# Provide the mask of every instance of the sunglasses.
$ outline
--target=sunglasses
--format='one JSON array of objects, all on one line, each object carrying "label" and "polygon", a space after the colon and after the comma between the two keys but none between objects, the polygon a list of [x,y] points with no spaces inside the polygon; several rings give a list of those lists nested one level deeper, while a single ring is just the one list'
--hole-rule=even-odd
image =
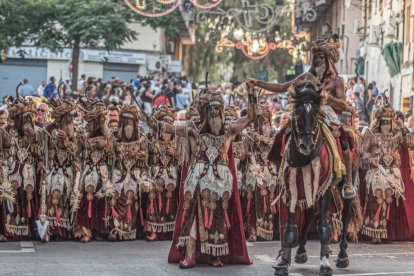
[{"label": "sunglasses", "polygon": [[43,113],[47,112],[47,110],[41,109],[37,109],[37,112],[42,112]]}]

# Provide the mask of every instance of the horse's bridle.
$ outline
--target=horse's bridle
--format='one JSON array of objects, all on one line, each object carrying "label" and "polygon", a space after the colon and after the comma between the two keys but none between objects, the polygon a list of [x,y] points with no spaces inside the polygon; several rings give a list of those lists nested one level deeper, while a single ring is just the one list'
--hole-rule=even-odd
[{"label": "horse's bridle", "polygon": [[292,118],[291,122],[292,130],[292,134],[293,140],[297,149],[300,149],[299,138],[300,135],[307,135],[311,134],[312,136],[311,135],[312,142],[316,144],[317,140],[318,141],[321,130],[320,128],[321,120],[319,112],[317,114],[315,119],[317,122],[315,126],[315,129],[310,133],[302,133],[299,129],[297,122],[298,115],[296,115],[296,111],[294,109],[292,112]]}]

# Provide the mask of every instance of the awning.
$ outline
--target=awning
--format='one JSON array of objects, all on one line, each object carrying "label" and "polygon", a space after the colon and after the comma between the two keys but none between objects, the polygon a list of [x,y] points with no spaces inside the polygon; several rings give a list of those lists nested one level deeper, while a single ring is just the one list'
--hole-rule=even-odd
[{"label": "awning", "polygon": [[382,54],[383,56],[392,78],[401,72],[401,65],[402,51],[402,47],[401,43],[397,42],[393,42],[385,45],[382,50]]}]

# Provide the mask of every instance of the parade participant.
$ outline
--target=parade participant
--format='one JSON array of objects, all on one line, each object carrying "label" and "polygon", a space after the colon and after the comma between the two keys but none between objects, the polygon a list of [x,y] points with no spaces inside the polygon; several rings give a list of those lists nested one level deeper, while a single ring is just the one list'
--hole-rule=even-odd
[{"label": "parade participant", "polygon": [[120,112],[119,108],[115,105],[112,104],[107,107],[107,120],[108,122],[112,120],[119,122],[120,120]]},{"label": "parade participant", "polygon": [[116,119],[112,119],[108,121],[108,127],[111,132],[116,136],[118,129],[119,121],[115,120]]},{"label": "parade participant", "polygon": [[25,101],[19,97],[17,100],[10,104],[9,112],[13,125],[8,125],[5,129],[1,129],[0,141],[1,149],[1,162],[3,178],[0,190],[2,191],[2,222],[4,232],[0,234],[4,236],[3,239],[19,240],[28,237],[35,237],[35,218],[37,213],[38,203],[38,187],[41,177],[44,173],[43,156],[42,150],[43,146],[38,134],[35,130],[35,121],[36,111],[34,103],[30,100]]},{"label": "parade participant", "polygon": [[183,127],[177,127],[164,123],[158,123],[157,128],[160,132],[174,133],[190,140],[192,154],[187,176],[183,185],[184,202],[179,207],[179,213],[177,217],[183,219],[178,222],[182,228],[177,227],[178,242],[175,247],[171,247],[169,262],[180,262],[180,268],[187,268],[194,267],[197,263],[208,262],[213,266],[220,267],[227,262],[248,264],[251,262],[248,257],[243,230],[240,202],[236,179],[231,143],[235,136],[250,124],[255,118],[255,100],[253,90],[249,90],[249,96],[250,100],[248,116],[239,119],[225,128],[224,121],[224,104],[220,93],[206,89],[200,93],[197,103],[201,124],[199,129]]},{"label": "parade participant", "polygon": [[148,165],[148,139],[140,130],[138,126],[139,114],[137,107],[130,105],[125,105],[121,110],[120,116],[121,122],[119,131],[115,141],[115,164],[113,172],[112,182],[115,190],[115,195],[111,201],[111,212],[113,220],[113,225],[109,237],[110,240],[128,240],[135,239],[137,234],[137,226],[140,235],[144,226],[144,213],[141,201],[143,196],[149,191],[152,184],[148,177],[149,176]]},{"label": "parade participant", "polygon": [[253,128],[244,136],[247,152],[247,161],[246,186],[243,195],[243,201],[246,207],[244,216],[245,222],[249,235],[249,241],[256,241],[258,237],[267,240],[273,240],[273,218],[276,212],[276,206],[271,206],[271,202],[276,198],[275,191],[277,180],[277,175],[276,166],[267,160],[273,141],[271,125],[271,112],[266,104],[261,104],[258,108],[258,114]]},{"label": "parade participant", "polygon": [[84,118],[87,123],[84,130],[84,139],[81,150],[83,163],[81,177],[81,183],[79,188],[82,195],[77,216],[77,228],[74,233],[75,237],[81,238],[81,242],[88,243],[92,237],[98,240],[109,234],[111,221],[110,204],[112,198],[114,194],[113,184],[111,182],[111,178],[109,164],[111,164],[110,160],[113,156],[113,138],[105,122],[105,105],[101,102],[92,102],[88,99],[81,102],[83,110],[87,113]]},{"label": "parade participant", "polygon": [[36,119],[35,123],[36,127],[43,128],[48,122],[48,116],[49,108],[47,104],[45,103],[40,103],[37,108]]},{"label": "parade participant", "polygon": [[[0,108],[0,128],[5,129],[7,127],[8,123],[8,112],[6,108]],[[4,105],[5,106],[7,107],[8,106]]]},{"label": "parade participant", "polygon": [[71,238],[73,218],[70,211],[70,198],[75,182],[80,180],[80,165],[78,144],[80,140],[76,132],[73,120],[76,115],[76,106],[74,102],[63,100],[50,100],[49,104],[53,109],[51,115],[53,122],[45,127],[40,133],[45,140],[44,144],[45,162],[47,173],[46,177],[47,189],[46,193],[47,197],[45,214],[49,222],[48,231],[42,240],[47,242],[52,237]]},{"label": "parade participant", "polygon": [[364,136],[365,159],[369,161],[370,167],[366,174],[366,199],[363,211],[363,223],[362,234],[371,238],[374,243],[379,243],[383,240],[397,240],[407,238],[408,226],[406,213],[402,199],[405,199],[405,186],[401,174],[400,167],[401,163],[400,150],[409,150],[414,144],[414,138],[407,129],[396,124],[396,113],[389,103],[388,99],[385,95],[381,95],[382,101],[373,115],[374,120]]},{"label": "parade participant", "polygon": [[[150,148],[151,164],[151,174],[154,184],[149,194],[149,198],[147,210],[146,223],[149,234],[146,240],[153,241],[157,239],[171,239],[174,228],[178,203],[176,188],[177,180],[177,148],[174,134],[163,132],[157,137],[153,137]],[[165,105],[160,105],[153,117],[158,121],[169,124],[174,124],[174,112]]]},{"label": "parade participant", "polygon": [[335,145],[331,145],[335,154],[335,164],[334,168],[335,172],[335,179],[334,183],[338,183],[342,181],[342,189],[348,189],[344,187],[351,186],[343,178],[345,171],[342,162],[342,158],[340,148],[338,150],[338,146],[342,138],[338,130],[341,124],[338,115],[343,111],[350,109],[346,102],[345,90],[343,81],[338,75],[335,66],[339,59],[339,49],[341,44],[338,35],[329,35],[328,37],[319,39],[313,43],[311,51],[313,56],[312,65],[309,71],[302,74],[293,80],[282,84],[272,83],[268,83],[252,79],[248,80],[248,83],[276,93],[284,93],[291,87],[296,88],[299,84],[307,82],[313,83],[316,88],[324,92],[326,96],[325,104],[323,105],[324,121],[331,130],[324,135],[334,136],[336,140]]}]

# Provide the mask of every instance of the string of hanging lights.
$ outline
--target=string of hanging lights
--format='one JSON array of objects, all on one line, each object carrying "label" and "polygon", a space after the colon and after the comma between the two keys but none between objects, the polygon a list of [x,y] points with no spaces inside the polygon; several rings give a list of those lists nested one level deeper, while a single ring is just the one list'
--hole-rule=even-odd
[{"label": "string of hanging lights", "polygon": [[[143,16],[150,17],[160,17],[169,14],[177,9],[183,2],[182,0],[124,0],[127,6],[137,13]],[[204,1],[207,3],[200,3],[200,0],[188,0],[192,5],[198,8],[203,9],[211,9],[221,4],[224,0],[210,0]],[[154,8],[153,4],[157,4],[156,3],[167,7],[160,7]],[[148,5],[149,1],[153,5]],[[152,12],[150,7],[148,6],[152,6]]]}]

